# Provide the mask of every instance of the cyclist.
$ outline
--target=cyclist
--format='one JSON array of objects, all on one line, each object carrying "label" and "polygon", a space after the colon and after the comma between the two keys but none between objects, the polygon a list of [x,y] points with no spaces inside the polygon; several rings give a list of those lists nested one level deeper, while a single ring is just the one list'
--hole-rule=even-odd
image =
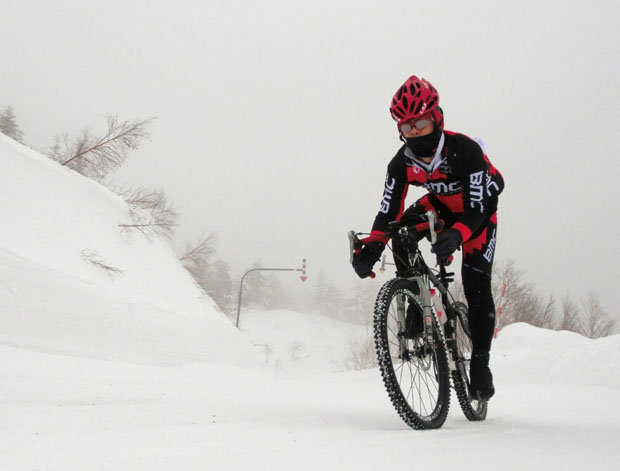
[{"label": "cyclist", "polygon": [[[389,222],[402,219],[413,213],[422,213],[432,209],[445,224],[432,248],[438,259],[450,263],[452,255],[461,245],[463,253],[461,272],[464,291],[468,304],[473,347],[470,371],[472,394],[487,401],[494,393],[493,379],[489,366],[489,356],[495,321],[495,309],[491,288],[492,264],[496,245],[498,196],[504,188],[503,178],[487,157],[483,140],[475,141],[462,134],[444,130],[443,112],[439,105],[439,93],[427,80],[412,76],[398,89],[391,102],[390,110],[392,117],[397,123],[400,138],[404,143],[388,165],[385,187],[379,211],[375,219],[370,236],[362,240],[364,247],[354,256],[353,267],[361,279],[371,275],[374,264],[379,260],[388,240],[384,234]],[[405,200],[409,185],[424,187],[428,192],[405,211]],[[402,276],[405,269],[403,249],[395,239],[393,246],[397,276]]]}]

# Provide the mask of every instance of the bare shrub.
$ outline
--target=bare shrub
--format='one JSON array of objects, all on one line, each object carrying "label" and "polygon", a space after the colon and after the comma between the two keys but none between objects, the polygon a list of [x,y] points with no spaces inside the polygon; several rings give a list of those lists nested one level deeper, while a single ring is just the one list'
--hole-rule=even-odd
[{"label": "bare shrub", "polygon": [[170,239],[174,233],[174,229],[177,224],[178,214],[173,208],[163,190],[150,190],[142,188],[132,188],[130,189],[114,189],[126,201],[129,206],[130,223],[118,224],[124,230],[136,230],[141,232],[149,238],[155,235],[163,236]]},{"label": "bare shrub", "polygon": [[183,265],[190,273],[197,282],[203,287],[207,270],[209,258],[214,254],[217,237],[213,232],[206,235],[201,235],[195,244],[187,242],[183,253],[179,259]]},{"label": "bare shrub", "polygon": [[289,356],[291,360],[296,361],[309,357],[306,353],[306,346],[303,342],[299,341],[295,341],[289,345]]},{"label": "bare shrub", "polygon": [[617,319],[612,319],[600,303],[597,297],[594,293],[590,293],[582,303],[584,316],[582,324],[583,330],[582,334],[587,337],[592,338],[596,338],[605,337],[613,334],[615,328],[618,322]]},{"label": "bare shrub", "polygon": [[96,250],[86,248],[88,249],[81,250],[81,255],[82,259],[89,263],[106,272],[111,278],[115,278],[115,277],[124,273],[121,269],[108,265]]},{"label": "bare shrub", "polygon": [[142,142],[150,136],[148,128],[155,118],[142,120],[138,119],[131,121],[120,121],[115,117],[107,117],[107,131],[101,136],[94,136],[90,128],[86,128],[72,141],[67,134],[57,138],[49,156],[63,165],[97,181],[104,179],[109,173],[123,165],[126,160],[128,150],[136,150]]},{"label": "bare shrub", "polygon": [[580,333],[583,331],[578,304],[567,294],[563,299],[559,321],[557,328],[559,330],[563,330]]},{"label": "bare shrub", "polygon": [[262,347],[264,350],[265,362],[266,366],[268,364],[273,351],[272,347],[268,344],[252,344],[257,347]]},{"label": "bare shrub", "polygon": [[527,322],[534,326],[542,328],[551,329],[555,326],[555,297],[551,294],[547,299],[537,294],[534,294],[530,299],[528,304],[530,309],[525,311],[526,316],[522,316],[519,321],[523,322]]},{"label": "bare shrub", "polygon": [[618,323],[603,307],[594,293],[589,294],[584,300],[578,303],[566,295],[562,302],[561,309],[557,314],[555,297],[551,295],[546,298],[537,293],[534,284],[523,281],[523,272],[515,267],[513,260],[508,261],[498,265],[494,275],[495,279],[494,292],[496,300],[500,285],[507,283],[507,290],[505,298],[502,317],[500,321],[502,326],[515,322],[525,322],[537,327],[575,332],[590,338],[598,338],[613,334]]},{"label": "bare shrub", "polygon": [[514,260],[508,260],[498,264],[494,267],[493,294],[497,306],[500,301],[504,283],[507,287],[502,306],[502,316],[498,323],[498,329],[515,322],[525,322],[538,327],[552,329],[555,325],[555,299],[553,295],[545,298],[537,293],[535,287],[532,283],[524,281],[524,272],[516,267]]},{"label": "bare shrub", "polygon": [[374,344],[374,340],[368,328],[366,332],[366,337],[363,341],[351,342],[349,344],[350,352],[345,362],[345,369],[350,370],[360,370],[372,368],[379,366],[375,351]]},{"label": "bare shrub", "polygon": [[230,272],[230,268],[228,264],[222,260],[217,260],[213,266],[209,268],[206,284],[206,291],[209,295],[217,304],[221,310],[232,318],[237,306],[237,302],[234,298],[233,289],[233,283]]},{"label": "bare shrub", "polygon": [[210,233],[207,235],[202,235],[195,244],[187,243],[184,252],[179,258],[180,261],[194,279],[201,290],[208,295],[210,299],[216,303],[220,310],[232,319],[236,304],[233,299],[233,288],[229,265],[224,261],[219,259],[213,262],[212,259],[216,251],[215,248],[217,241],[217,237],[215,233]]}]

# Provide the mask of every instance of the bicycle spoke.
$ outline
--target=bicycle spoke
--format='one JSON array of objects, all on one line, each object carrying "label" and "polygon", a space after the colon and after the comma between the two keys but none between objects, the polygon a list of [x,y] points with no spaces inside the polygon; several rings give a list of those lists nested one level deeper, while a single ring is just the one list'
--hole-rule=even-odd
[{"label": "bicycle spoke", "polygon": [[[421,302],[415,293],[419,293],[419,289],[412,285],[411,281],[404,279],[394,279],[385,284],[380,293],[375,308],[375,343],[382,375],[392,402],[403,419],[413,428],[435,428],[441,425],[446,417],[450,397],[449,373],[443,340],[428,346],[428,339],[422,335],[406,339],[406,322],[418,322],[418,319],[407,319],[406,313],[413,304],[415,308],[409,312],[421,317],[423,310]],[[437,349],[442,350],[439,355]]]}]

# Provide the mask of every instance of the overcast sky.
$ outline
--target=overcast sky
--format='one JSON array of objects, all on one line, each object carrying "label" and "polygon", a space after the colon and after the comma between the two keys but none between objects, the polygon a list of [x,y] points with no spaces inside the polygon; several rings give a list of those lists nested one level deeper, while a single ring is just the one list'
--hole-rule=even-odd
[{"label": "overcast sky", "polygon": [[[264,266],[297,267],[306,256],[310,278],[323,269],[341,288],[351,284],[355,276],[348,263],[346,232],[350,229],[369,230],[380,204],[386,167],[401,143],[387,109],[395,91],[412,73],[429,79],[439,90],[447,129],[486,139],[491,162],[503,173],[507,186],[500,199],[497,259],[513,258],[532,281],[560,298],[569,291],[579,297],[595,289],[611,312],[619,312],[614,297],[619,281],[618,153],[616,147],[620,125],[618,1],[389,1],[219,1],[3,1],[0,16],[0,107],[13,105],[27,144],[41,151],[48,148],[57,132],[75,133],[87,125],[99,130],[112,113],[123,119],[157,117],[150,139],[115,177],[117,182],[164,188],[182,215],[178,238],[195,240],[201,233],[217,231],[220,256],[229,262],[237,276],[258,259]],[[424,192],[411,189],[409,204]]]}]

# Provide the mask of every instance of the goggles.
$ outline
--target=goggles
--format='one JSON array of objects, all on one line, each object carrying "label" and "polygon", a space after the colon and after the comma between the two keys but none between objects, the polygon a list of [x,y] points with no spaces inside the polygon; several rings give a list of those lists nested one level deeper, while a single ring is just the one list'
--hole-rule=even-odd
[{"label": "goggles", "polygon": [[435,122],[429,117],[422,117],[415,120],[412,120],[398,125],[399,129],[402,133],[410,133],[414,127],[418,130],[420,130]]}]

